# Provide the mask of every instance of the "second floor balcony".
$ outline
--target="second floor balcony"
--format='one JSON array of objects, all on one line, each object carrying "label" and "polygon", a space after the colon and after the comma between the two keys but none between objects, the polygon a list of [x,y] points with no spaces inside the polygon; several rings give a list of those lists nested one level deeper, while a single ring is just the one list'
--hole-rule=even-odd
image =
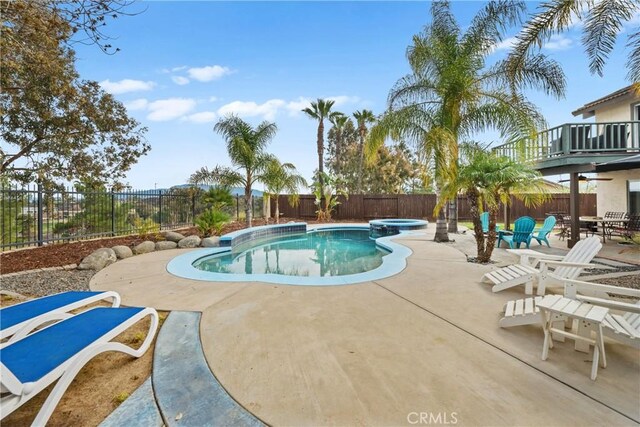
[{"label": "second floor balcony", "polygon": [[[573,171],[581,171],[580,167],[619,159],[640,153],[640,121],[620,121],[622,122],[568,123],[539,132],[535,138],[520,142],[514,142],[501,145],[494,148],[495,152],[518,161],[533,162],[535,168],[547,175],[568,172],[567,168],[571,167]],[[588,172],[588,167],[583,170]]]}]

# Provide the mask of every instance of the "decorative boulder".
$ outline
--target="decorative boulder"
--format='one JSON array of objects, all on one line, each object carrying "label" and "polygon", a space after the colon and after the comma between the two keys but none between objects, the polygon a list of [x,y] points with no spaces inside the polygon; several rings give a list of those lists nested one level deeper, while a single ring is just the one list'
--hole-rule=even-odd
[{"label": "decorative boulder", "polygon": [[200,237],[196,235],[192,235],[181,239],[178,243],[178,247],[181,248],[195,248],[199,246],[201,241]]},{"label": "decorative boulder", "polygon": [[213,236],[211,237],[203,238],[201,242],[201,246],[206,247],[219,247],[219,243],[220,239],[218,236]]},{"label": "decorative boulder", "polygon": [[131,249],[127,246],[121,245],[116,246],[112,247],[112,249],[115,253],[117,258],[120,259],[125,259],[133,256],[133,253]]},{"label": "decorative boulder", "polygon": [[174,242],[178,243],[181,240],[185,238],[185,236],[179,233],[171,231],[168,231],[163,233],[164,238],[168,241]]},{"label": "decorative boulder", "polygon": [[173,241],[161,241],[155,243],[155,250],[158,251],[171,249],[175,249],[177,247],[177,243]]},{"label": "decorative boulder", "polygon": [[155,243],[151,241],[145,241],[141,243],[134,247],[133,252],[136,254],[143,254],[147,253],[152,252],[155,250]]},{"label": "decorative boulder", "polygon": [[109,248],[102,248],[98,249],[83,259],[80,264],[77,268],[80,270],[93,270],[98,271],[111,264],[117,261],[116,254],[113,249]]}]

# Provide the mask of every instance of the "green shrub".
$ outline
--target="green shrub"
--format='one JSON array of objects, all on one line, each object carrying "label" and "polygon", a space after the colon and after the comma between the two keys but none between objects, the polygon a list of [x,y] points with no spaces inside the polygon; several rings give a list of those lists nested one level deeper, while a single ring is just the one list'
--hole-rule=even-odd
[{"label": "green shrub", "polygon": [[229,215],[213,208],[209,208],[196,218],[196,225],[206,238],[207,237],[213,235],[220,235],[223,227],[230,219]]},{"label": "green shrub", "polygon": [[144,235],[154,234],[160,232],[160,225],[154,221],[150,218],[143,219],[137,216],[133,221],[133,226],[137,234]]}]

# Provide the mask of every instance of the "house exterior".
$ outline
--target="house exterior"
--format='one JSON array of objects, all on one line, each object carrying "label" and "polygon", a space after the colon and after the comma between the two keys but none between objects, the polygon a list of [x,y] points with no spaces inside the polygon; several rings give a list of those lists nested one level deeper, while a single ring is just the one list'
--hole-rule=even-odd
[{"label": "house exterior", "polygon": [[579,203],[580,183],[586,180],[585,174],[597,174],[597,178],[606,179],[597,181],[597,214],[602,217],[607,211],[626,212],[633,214],[640,214],[640,88],[632,85],[621,89],[584,105],[573,112],[573,116],[580,116],[584,119],[595,119],[595,121],[570,123],[565,123],[552,128],[539,131],[535,137],[524,141],[510,142],[494,148],[495,152],[521,162],[527,162],[546,176],[564,174],[570,174],[570,200],[571,234],[568,244],[571,248],[580,238],[580,214]]},{"label": "house exterior", "polygon": [[[630,123],[627,132],[627,146],[633,147],[632,138],[637,139],[640,134],[640,94],[632,89],[632,85],[624,88],[584,105],[573,112],[573,116],[580,116],[584,119],[595,118],[595,123],[607,123],[611,124],[637,121],[637,123]],[[597,210],[598,216],[603,216],[607,211],[626,212],[633,214],[640,214],[640,169],[631,164],[629,169],[597,173],[597,178],[612,179],[608,181],[597,181]]]}]

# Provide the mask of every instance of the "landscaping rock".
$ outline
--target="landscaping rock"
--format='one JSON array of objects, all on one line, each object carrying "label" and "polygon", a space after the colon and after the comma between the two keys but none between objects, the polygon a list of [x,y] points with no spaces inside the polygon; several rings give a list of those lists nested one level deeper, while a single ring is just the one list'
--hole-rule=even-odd
[{"label": "landscaping rock", "polygon": [[133,253],[138,254],[143,254],[147,253],[152,252],[155,250],[155,243],[151,241],[146,241],[141,243],[134,247],[133,252]]},{"label": "landscaping rock", "polygon": [[182,239],[178,242],[178,247],[183,248],[195,248],[199,246],[201,241],[200,237],[196,235],[191,235],[193,236],[189,236]]},{"label": "landscaping rock", "polygon": [[83,259],[79,266],[77,268],[80,270],[91,270],[98,271],[111,264],[117,261],[116,254],[113,249],[109,248],[102,248],[96,250],[92,253]]},{"label": "landscaping rock", "polygon": [[211,236],[213,237],[209,237],[202,239],[201,244],[201,246],[206,247],[219,247],[219,243],[220,239],[218,236]]},{"label": "landscaping rock", "polygon": [[174,249],[177,247],[177,243],[173,241],[159,241],[161,242],[156,242],[155,246],[155,250],[159,251],[163,250]]},{"label": "landscaping rock", "polygon": [[118,245],[118,246],[111,247],[115,253],[117,258],[120,259],[125,259],[133,256],[133,253],[130,247],[122,245]]},{"label": "landscaping rock", "polygon": [[179,233],[171,231],[167,231],[163,233],[164,238],[168,241],[174,242],[178,243],[181,240],[185,238],[185,236]]}]

